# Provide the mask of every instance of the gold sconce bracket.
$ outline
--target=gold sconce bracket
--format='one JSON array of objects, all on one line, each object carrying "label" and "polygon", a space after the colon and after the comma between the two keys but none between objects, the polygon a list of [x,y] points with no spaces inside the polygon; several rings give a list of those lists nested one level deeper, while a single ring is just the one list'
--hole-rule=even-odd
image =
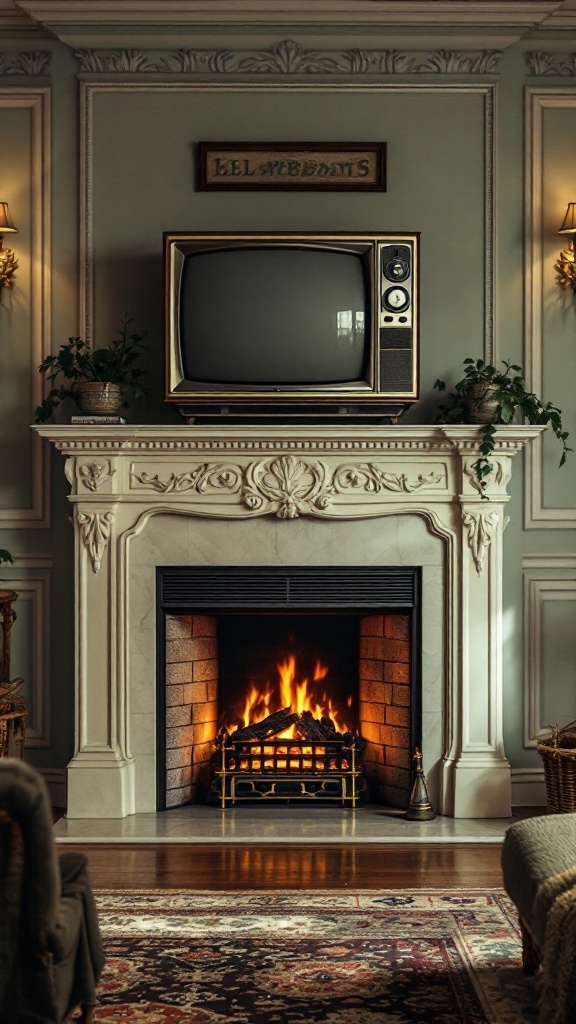
[{"label": "gold sconce bracket", "polygon": [[16,233],[17,229],[12,220],[7,202],[0,201],[0,289],[5,288],[13,288],[15,281],[15,273],[18,268],[18,262],[13,251],[3,245],[3,236],[7,233]]},{"label": "gold sconce bracket", "polygon": [[562,251],[554,266],[557,276],[557,282],[562,289],[570,288],[574,294],[574,298],[576,301],[576,256],[575,247],[576,225],[576,201],[568,204],[565,217],[561,227],[557,233],[569,236],[568,248]]}]

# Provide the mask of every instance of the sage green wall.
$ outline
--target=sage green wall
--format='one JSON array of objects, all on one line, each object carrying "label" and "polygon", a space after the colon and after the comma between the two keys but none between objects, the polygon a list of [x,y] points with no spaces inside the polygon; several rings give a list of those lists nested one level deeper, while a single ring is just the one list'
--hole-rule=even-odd
[{"label": "sage green wall", "polygon": [[[169,85],[146,76],[91,76],[90,205],[93,226],[94,338],[102,343],[111,337],[125,309],[135,314],[135,327],[147,327],[153,347],[147,357],[151,388],[150,401],[129,411],[131,421],[179,423],[178,414],[162,402],[162,231],[180,229],[417,230],[421,232],[421,401],[405,415],[410,422],[431,422],[439,397],[431,388],[437,375],[456,382],[465,356],[483,356],[485,275],[494,273],[496,355],[526,364],[524,306],[524,89],[529,84],[522,52],[506,51],[497,76],[393,78],[388,86],[314,90],[314,82],[278,82],[265,89],[230,88],[221,77],[217,88],[199,88],[172,75]],[[514,768],[541,766],[534,749],[524,747],[524,578],[566,580],[557,600],[545,601],[537,625],[544,635],[539,673],[542,722],[576,716],[574,653],[576,606],[569,586],[576,576],[575,529],[524,529],[524,477],[521,456],[516,460],[505,540],[504,635],[506,751]],[[388,189],[386,193],[332,193],[200,192],[195,189],[194,143],[207,140],[386,140],[388,147]],[[0,309],[0,364],[2,368],[2,508],[10,506],[16,495],[26,502],[30,475],[28,378],[32,373],[26,229],[31,203],[25,184],[29,175],[29,128],[22,112],[0,107],[0,183],[23,229],[13,242],[23,259],[17,288]],[[553,261],[562,244],[555,234],[569,200],[576,200],[572,169],[576,164],[576,85],[571,107],[547,111],[544,121],[544,262],[534,270],[543,298],[542,390],[563,409],[567,427],[576,438],[574,337],[576,313],[554,285]],[[64,767],[73,750],[73,645],[72,537],[61,456],[52,453],[51,528],[1,530],[0,544],[21,556],[21,567],[2,574],[17,579],[24,573],[22,558],[52,557],[49,588],[52,728],[49,746],[30,749],[30,759],[45,767]],[[50,80],[52,95],[52,349],[79,330],[79,207],[84,185],[80,181],[79,85],[74,55],[55,42]],[[558,444],[551,436],[544,445],[545,505],[576,508],[576,462],[557,474]],[[485,88],[498,81],[494,137],[495,193],[486,190]],[[28,614],[14,631],[14,673],[30,676],[35,627]],[[486,262],[484,224],[486,199],[494,201],[496,229],[493,267]],[[9,80],[7,88],[16,95],[23,82]]]}]

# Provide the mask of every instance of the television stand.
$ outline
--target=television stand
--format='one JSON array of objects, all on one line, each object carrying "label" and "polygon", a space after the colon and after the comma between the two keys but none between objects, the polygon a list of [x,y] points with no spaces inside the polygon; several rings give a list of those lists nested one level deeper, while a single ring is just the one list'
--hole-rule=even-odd
[{"label": "television stand", "polygon": [[353,424],[394,425],[413,402],[391,404],[383,404],[366,407],[355,405],[328,404],[320,405],[285,404],[263,405],[248,403],[237,405],[215,405],[198,407],[190,405],[183,405],[178,407],[187,424],[194,425],[225,423],[230,425],[253,422],[259,425],[291,422],[310,424],[340,424],[344,421]]}]

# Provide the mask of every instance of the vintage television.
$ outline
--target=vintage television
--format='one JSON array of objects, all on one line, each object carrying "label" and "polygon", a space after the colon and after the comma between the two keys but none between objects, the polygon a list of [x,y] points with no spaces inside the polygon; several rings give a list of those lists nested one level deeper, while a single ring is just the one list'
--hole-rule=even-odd
[{"label": "vintage television", "polygon": [[419,234],[393,232],[315,233],[279,232],[168,232],[164,233],[166,401],[177,404],[188,422],[226,417],[231,421],[252,419],[336,420],[345,415],[360,421],[373,417],[393,423],[406,407],[418,400],[419,308]]}]

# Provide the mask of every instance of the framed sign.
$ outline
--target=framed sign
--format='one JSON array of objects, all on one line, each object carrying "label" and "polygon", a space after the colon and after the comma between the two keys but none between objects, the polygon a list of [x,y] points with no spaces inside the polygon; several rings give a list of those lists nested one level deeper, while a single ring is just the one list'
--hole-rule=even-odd
[{"label": "framed sign", "polygon": [[235,143],[199,142],[199,190],[288,190],[386,191],[386,143],[287,143]]}]

